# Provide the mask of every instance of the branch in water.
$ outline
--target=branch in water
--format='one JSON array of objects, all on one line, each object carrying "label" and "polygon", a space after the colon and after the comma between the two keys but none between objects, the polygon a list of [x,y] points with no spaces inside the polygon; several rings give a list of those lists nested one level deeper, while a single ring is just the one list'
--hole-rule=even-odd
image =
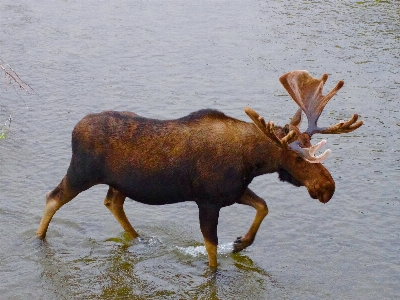
[{"label": "branch in water", "polygon": [[0,69],[2,69],[4,73],[5,77],[5,79],[8,79],[10,84],[12,85],[19,96],[24,103],[26,104],[25,102],[19,94],[15,87],[15,85],[29,94],[31,90],[33,92],[40,97],[36,92],[29,84],[22,80],[12,67],[8,64],[6,64],[0,57]]}]

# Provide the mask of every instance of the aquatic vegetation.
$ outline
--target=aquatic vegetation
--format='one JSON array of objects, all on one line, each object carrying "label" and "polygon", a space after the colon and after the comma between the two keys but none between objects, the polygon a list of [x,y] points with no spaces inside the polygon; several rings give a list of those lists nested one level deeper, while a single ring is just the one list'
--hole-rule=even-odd
[{"label": "aquatic vegetation", "polygon": [[6,137],[6,133],[10,130],[12,119],[11,115],[10,114],[9,118],[4,124],[1,129],[0,135],[0,139],[4,139]]}]

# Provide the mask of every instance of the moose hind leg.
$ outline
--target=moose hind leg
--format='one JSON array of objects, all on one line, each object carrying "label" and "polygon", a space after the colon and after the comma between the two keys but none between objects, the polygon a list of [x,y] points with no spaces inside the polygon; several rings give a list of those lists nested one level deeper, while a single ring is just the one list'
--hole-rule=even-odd
[{"label": "moose hind leg", "polygon": [[238,237],[235,241],[233,245],[233,252],[238,252],[244,249],[252,244],[254,240],[258,230],[263,220],[268,213],[268,208],[265,201],[259,197],[253,192],[249,189],[247,189],[240,199],[236,203],[252,206],[256,209],[256,215],[252,224],[248,232],[244,236]]},{"label": "moose hind leg", "polygon": [[55,189],[51,191],[46,194],[46,203],[43,215],[37,233],[37,237],[40,239],[44,239],[50,222],[56,211],[62,207],[62,206],[70,201],[82,191],[82,190],[72,188],[68,181],[68,177],[66,175]]},{"label": "moose hind leg", "polygon": [[118,221],[123,228],[129,235],[133,239],[138,237],[139,235],[132,226],[127,218],[123,208],[124,203],[126,196],[117,190],[111,187],[110,186],[106,197],[104,201],[104,205],[108,208]]}]

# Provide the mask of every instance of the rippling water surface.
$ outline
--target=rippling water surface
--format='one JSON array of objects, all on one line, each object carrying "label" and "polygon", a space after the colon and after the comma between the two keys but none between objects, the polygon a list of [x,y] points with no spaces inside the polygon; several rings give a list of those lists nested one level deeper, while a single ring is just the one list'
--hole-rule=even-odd
[{"label": "rippling water surface", "polygon": [[[400,222],[399,183],[400,119],[399,106],[400,84],[400,9],[397,1],[169,1],[1,1],[0,8],[0,58],[11,65],[37,93],[27,94],[3,81],[0,86],[0,121],[5,122],[11,113],[13,119],[11,130],[0,142],[0,299],[397,299],[400,293]],[[200,108],[215,108],[241,120],[248,120],[242,109],[248,104],[267,119],[283,126],[296,110],[295,104],[280,85],[277,77],[293,69],[306,69],[315,77],[330,73],[326,89],[330,89],[342,78],[346,85],[327,106],[321,118],[320,125],[329,125],[358,112],[366,124],[353,133],[326,137],[333,153],[325,164],[336,181],[336,194],[326,206],[309,198],[307,191],[278,181],[276,174],[259,177],[251,185],[252,189],[267,201],[270,212],[261,227],[254,245],[237,255],[230,252],[234,238],[246,232],[256,212],[250,208],[236,205],[222,209],[219,227],[219,268],[217,272],[210,271],[198,224],[197,207],[193,202],[152,208],[129,200],[125,205],[128,217],[141,235],[139,240],[129,241],[118,223],[103,205],[107,187],[97,186],[81,194],[57,213],[52,222],[45,242],[36,241],[35,234],[43,210],[45,193],[57,185],[67,170],[70,157],[70,135],[74,125],[86,114],[106,110],[128,110],[153,118],[178,118]]]}]

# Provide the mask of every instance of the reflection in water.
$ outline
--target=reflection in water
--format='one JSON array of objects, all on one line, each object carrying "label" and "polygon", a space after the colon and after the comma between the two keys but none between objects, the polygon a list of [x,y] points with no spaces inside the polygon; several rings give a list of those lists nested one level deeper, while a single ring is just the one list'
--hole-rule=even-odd
[{"label": "reflection in water", "polygon": [[232,299],[239,295],[246,295],[250,299],[265,299],[269,287],[281,288],[273,277],[254,263],[248,256],[238,253],[233,254],[226,252],[220,255],[220,265],[217,271],[209,270],[206,259],[206,254],[202,252],[202,246],[187,246],[187,248],[200,248],[196,255],[182,255],[174,246],[168,247],[155,238],[143,238],[139,240],[129,241],[126,236],[122,235],[103,242],[91,241],[92,245],[88,255],[78,259],[67,252],[60,253],[59,249],[54,250],[49,243],[43,242],[41,246],[43,256],[40,261],[43,268],[42,276],[45,280],[49,288],[58,298],[91,299],[164,299],[172,298],[189,299]]},{"label": "reflection in water", "polygon": [[[33,1],[2,0],[0,5],[1,55],[41,96],[23,95],[26,106],[13,90],[0,90],[0,121],[13,116],[12,130],[0,144],[0,299],[115,299],[114,292],[121,298],[211,298],[312,299],[397,299],[400,292],[399,261],[400,203],[398,189],[398,174],[400,169],[399,56],[400,27],[398,1],[360,1],[314,0],[240,1],[42,1],[45,5],[35,5]],[[278,183],[275,176],[266,176],[253,182],[251,188],[267,201],[271,211],[259,233],[255,245],[241,254],[219,253],[220,270],[213,273],[208,270],[197,219],[197,211],[189,204],[161,209],[131,203],[127,211],[138,228],[155,236],[129,242],[122,236],[104,240],[120,230],[120,226],[100,202],[107,190],[93,188],[56,214],[51,226],[47,242],[31,243],[43,212],[44,194],[55,186],[64,174],[71,157],[70,139],[73,127],[85,114],[107,110],[130,110],[144,116],[166,119],[180,117],[200,108],[214,108],[248,122],[243,110],[247,104],[278,124],[292,116],[296,105],[282,89],[277,77],[293,69],[306,69],[316,76],[329,72],[332,82],[345,79],[345,87],[336,100],[327,106],[323,126],[359,113],[366,124],[355,135],[329,136],[333,156],[326,164],[337,184],[336,196],[325,206],[309,201],[308,192]],[[255,214],[251,209],[230,207],[223,210],[219,227],[221,240],[228,241],[248,227]],[[164,223],[169,220],[176,222],[176,230]]]}]

